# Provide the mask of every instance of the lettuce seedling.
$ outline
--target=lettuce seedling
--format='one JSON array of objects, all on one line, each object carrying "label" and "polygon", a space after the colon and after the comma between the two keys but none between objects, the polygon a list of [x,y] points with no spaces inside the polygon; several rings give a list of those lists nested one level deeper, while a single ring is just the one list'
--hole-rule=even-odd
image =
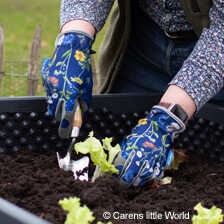
[{"label": "lettuce seedling", "polygon": [[80,199],[76,197],[72,198],[72,197],[69,198],[64,198],[63,200],[59,200],[59,203],[63,210],[67,211],[68,213],[66,217],[66,220],[64,224],[80,224],[80,223],[84,224],[88,224],[94,221],[95,218],[94,218],[93,214],[85,204],[82,208],[80,205]]},{"label": "lettuce seedling", "polygon": [[[119,151],[122,151],[118,143],[114,148],[111,144],[112,140],[112,138],[106,138],[102,140],[103,144],[96,138],[93,136],[93,132],[90,132],[88,137],[85,141],[76,143],[74,147],[75,151],[78,153],[86,154],[88,153],[90,154],[90,158],[96,167],[92,181],[93,181],[104,172],[107,172],[117,174],[119,172],[112,163],[115,157]],[[107,155],[104,150],[108,150],[108,157]]]},{"label": "lettuce seedling", "polygon": [[[68,212],[66,219],[64,224],[88,224],[94,221],[95,219],[94,215],[93,217],[93,213],[85,204],[84,206],[80,206],[80,199],[76,197],[71,197],[69,198],[64,198],[63,200],[59,200],[59,204],[62,208],[64,210]],[[97,224],[103,224],[103,222],[98,221]],[[112,222],[108,222],[107,224],[112,224]]]},{"label": "lettuce seedling", "polygon": [[193,224],[217,224],[223,221],[223,217],[222,210],[220,208],[216,208],[216,206],[212,206],[212,208],[210,209],[205,208],[200,204],[202,203],[198,203],[194,208],[198,213],[198,215],[193,215],[192,220]]}]

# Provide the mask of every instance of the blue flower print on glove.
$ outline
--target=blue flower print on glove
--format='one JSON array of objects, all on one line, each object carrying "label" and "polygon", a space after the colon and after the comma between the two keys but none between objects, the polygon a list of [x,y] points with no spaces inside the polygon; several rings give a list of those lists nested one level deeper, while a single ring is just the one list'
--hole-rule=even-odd
[{"label": "blue flower print on glove", "polygon": [[50,59],[45,59],[42,65],[41,73],[48,100],[48,113],[56,118],[60,122],[59,129],[59,136],[63,138],[69,138],[71,133],[74,114],[77,104],[77,100],[79,100],[83,113],[87,110],[91,100],[92,92],[92,73],[90,59],[90,54],[92,43],[92,39],[84,34],[76,33],[65,33],[58,38],[56,49],[52,58]]},{"label": "blue flower print on glove", "polygon": [[172,161],[173,157],[173,153],[172,148],[174,137],[185,129],[185,126],[183,122],[171,112],[161,106],[154,106],[149,114],[143,119],[139,120],[137,126],[132,130],[131,134],[124,139],[121,144],[121,152],[117,156],[114,161],[114,165],[119,171],[119,175],[115,176],[119,179],[122,186],[128,187],[132,185],[135,186],[142,186],[147,182],[153,179],[158,179],[162,178],[163,174],[163,170],[165,166],[169,166]]}]

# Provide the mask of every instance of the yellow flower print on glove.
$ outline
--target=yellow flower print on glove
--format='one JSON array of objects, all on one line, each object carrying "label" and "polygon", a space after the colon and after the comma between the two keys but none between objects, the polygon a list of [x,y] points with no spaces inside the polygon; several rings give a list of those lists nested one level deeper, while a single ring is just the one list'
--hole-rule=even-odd
[{"label": "yellow flower print on glove", "polygon": [[75,55],[75,59],[79,61],[84,62],[86,57],[85,56],[85,55],[82,51],[78,50],[76,50]]}]

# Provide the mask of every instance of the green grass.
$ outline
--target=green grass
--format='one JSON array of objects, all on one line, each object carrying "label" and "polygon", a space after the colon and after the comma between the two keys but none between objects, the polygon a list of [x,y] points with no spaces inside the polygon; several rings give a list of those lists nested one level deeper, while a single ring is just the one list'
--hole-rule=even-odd
[{"label": "green grass", "polygon": [[[5,34],[4,67],[5,72],[10,73],[24,74],[27,70],[27,64],[26,62],[29,58],[31,43],[37,24],[41,24],[42,28],[41,45],[42,48],[41,53],[41,60],[45,57],[51,57],[54,50],[54,41],[59,32],[59,22],[60,0],[40,0],[36,1],[22,0],[11,0],[9,1],[0,1],[0,24],[3,25]],[[4,76],[2,85],[2,96],[22,96],[26,95],[26,78],[20,78]],[[97,51],[100,44],[103,38],[107,25],[98,35],[93,47]],[[38,87],[38,95],[45,95],[41,83]]]}]

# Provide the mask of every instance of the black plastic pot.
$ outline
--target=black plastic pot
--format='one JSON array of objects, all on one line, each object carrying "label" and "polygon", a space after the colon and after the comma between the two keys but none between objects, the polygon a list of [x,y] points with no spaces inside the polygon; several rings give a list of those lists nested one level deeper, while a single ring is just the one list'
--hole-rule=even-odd
[{"label": "black plastic pot", "polygon": [[[20,98],[0,98],[0,153],[10,154],[23,148],[27,148],[27,150],[37,150],[37,147],[46,150],[53,148],[57,150],[68,147],[70,140],[59,139],[57,132],[58,123],[46,113],[47,109],[46,97],[22,97]],[[81,130],[81,138],[87,137],[88,133],[93,129],[96,137],[114,136],[114,142],[119,142],[122,138],[130,132],[132,127],[137,123],[138,119],[143,118],[150,110],[152,106],[159,102],[160,95],[132,94],[114,94],[112,95],[97,95],[93,96],[92,104],[87,115],[87,119]],[[187,130],[175,141],[175,148],[187,148],[192,151],[199,147],[202,153],[207,153],[206,146],[219,142],[224,132],[224,121],[223,117],[224,111],[224,107],[213,104],[207,104],[201,110],[189,123]],[[1,223],[8,224],[47,224],[48,222],[12,204],[7,201],[0,198],[0,217]],[[214,152],[210,149],[208,156],[216,160],[224,161],[224,144],[220,146],[221,152]]]}]

